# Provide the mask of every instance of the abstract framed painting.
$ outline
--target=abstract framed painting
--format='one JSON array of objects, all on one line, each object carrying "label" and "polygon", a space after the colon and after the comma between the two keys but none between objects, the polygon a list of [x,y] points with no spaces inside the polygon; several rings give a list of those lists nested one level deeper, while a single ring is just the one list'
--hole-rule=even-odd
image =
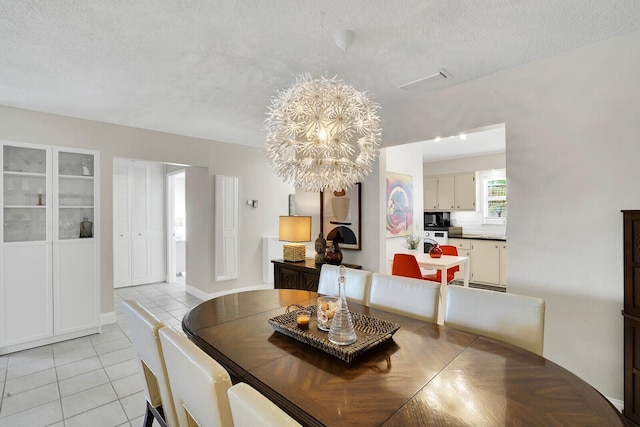
[{"label": "abstract framed painting", "polygon": [[387,237],[407,236],[413,234],[413,177],[409,175],[387,172],[386,177],[386,233]]},{"label": "abstract framed painting", "polygon": [[351,189],[339,191],[326,191],[320,192],[320,231],[325,239],[328,241],[336,240],[339,244],[340,249],[361,250],[361,183],[356,183]]}]

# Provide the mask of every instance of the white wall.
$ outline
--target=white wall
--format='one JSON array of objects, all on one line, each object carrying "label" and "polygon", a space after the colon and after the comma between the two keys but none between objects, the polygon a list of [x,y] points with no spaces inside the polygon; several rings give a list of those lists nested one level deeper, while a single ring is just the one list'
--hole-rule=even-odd
[{"label": "white wall", "polygon": [[506,166],[506,153],[493,154],[455,159],[432,162],[427,162],[423,164],[423,172],[425,176],[470,172],[472,171],[496,169],[504,169]]},{"label": "white wall", "polygon": [[[121,157],[207,167],[209,172],[210,188],[213,189],[213,175],[218,174],[238,176],[240,180],[240,237],[241,247],[239,265],[240,279],[214,283],[210,271],[208,283],[198,284],[199,289],[205,294],[262,284],[262,235],[277,235],[278,216],[287,212],[288,194],[293,192],[292,186],[283,184],[273,173],[261,149],[132,128],[0,106],[0,139],[14,141],[93,149],[101,151],[101,275],[101,313],[113,312],[113,274],[112,183],[113,157]],[[247,199],[259,199],[259,208],[253,208],[246,204]],[[213,247],[213,227],[210,227],[208,247]],[[199,262],[211,265],[212,260],[202,256]],[[210,191],[203,198],[211,201],[214,194]]]},{"label": "white wall", "polygon": [[508,280],[510,292],[538,296],[547,300],[544,356],[575,372],[609,398],[623,399],[623,321],[621,315],[623,292],[622,217],[620,209],[640,209],[640,121],[637,116],[640,109],[640,31],[604,41],[539,62],[501,72],[414,99],[385,112],[384,142],[391,144],[422,140],[501,122],[506,124],[506,166],[509,185]]},{"label": "white wall", "polygon": [[[412,143],[399,146],[385,148],[386,154],[386,171],[401,174],[413,176],[413,194],[414,198],[413,202],[414,234],[424,238],[423,195],[423,178],[422,147],[420,143]],[[386,237],[386,260],[392,259],[394,253],[406,251],[405,237]],[[418,249],[423,249],[422,241]],[[386,193],[386,186],[383,192]]]}]

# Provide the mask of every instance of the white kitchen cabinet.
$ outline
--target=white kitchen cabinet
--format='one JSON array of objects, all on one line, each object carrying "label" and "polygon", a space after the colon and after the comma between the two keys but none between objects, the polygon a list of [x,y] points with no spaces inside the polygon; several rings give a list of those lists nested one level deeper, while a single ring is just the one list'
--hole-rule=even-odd
[{"label": "white kitchen cabinet", "polygon": [[159,163],[114,158],[114,288],[165,281],[164,176],[164,165]]},{"label": "white kitchen cabinet", "polygon": [[466,173],[464,174],[459,174],[454,176],[455,184],[455,210],[476,210],[476,184],[475,173]]},{"label": "white kitchen cabinet", "polygon": [[39,145],[2,142],[2,219],[0,295],[0,354],[94,333],[99,331],[99,244],[98,240],[99,208],[99,154],[93,151],[61,148]]},{"label": "white kitchen cabinet", "polygon": [[460,256],[465,256],[470,257],[471,255],[471,243],[472,241],[468,239],[449,239],[449,245],[453,245],[457,247],[459,257]]},{"label": "white kitchen cabinet", "polygon": [[[465,256],[469,258],[467,265],[467,268],[471,269],[471,265],[472,261],[471,256],[471,240],[467,239],[455,238],[448,238],[448,244],[456,247],[458,252],[458,256]],[[461,271],[456,273],[455,278],[458,279],[463,280],[463,276]]]},{"label": "white kitchen cabinet", "polygon": [[435,177],[428,177],[424,178],[423,190],[424,194],[424,201],[423,199],[424,206],[424,210],[438,210],[437,188],[438,190],[438,178],[434,176]]},{"label": "white kitchen cabinet", "polygon": [[499,284],[500,280],[500,246],[498,241],[486,240],[472,240],[471,245],[471,256],[473,260],[471,271],[471,281],[480,283],[495,284]]},{"label": "white kitchen cabinet", "polygon": [[438,194],[437,198],[438,202],[438,207],[440,210],[449,211],[455,209],[455,176],[442,176],[438,178]]},{"label": "white kitchen cabinet", "polygon": [[[475,239],[449,238],[449,245],[456,246],[459,256],[469,256],[470,280],[472,282],[506,287],[506,242],[493,240]],[[462,280],[462,273],[456,273],[456,279]]]},{"label": "white kitchen cabinet", "polygon": [[475,172],[460,174],[424,177],[424,186],[424,209],[429,211],[438,210],[442,211],[471,210],[476,210],[476,195]]},{"label": "white kitchen cabinet", "polygon": [[507,256],[507,246],[506,242],[502,242],[500,245],[500,286],[507,286],[506,274]]}]

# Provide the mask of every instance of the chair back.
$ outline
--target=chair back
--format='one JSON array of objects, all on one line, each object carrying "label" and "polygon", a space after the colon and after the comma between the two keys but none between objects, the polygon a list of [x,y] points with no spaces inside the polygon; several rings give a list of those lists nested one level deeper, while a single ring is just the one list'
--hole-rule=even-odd
[{"label": "chair back", "polygon": [[[370,271],[349,268],[345,268],[346,279],[345,288],[346,297],[350,301],[354,301],[362,304],[366,304],[371,279],[371,275]],[[339,290],[338,280],[339,270],[338,266],[326,264],[323,264],[320,273],[318,289],[318,293],[325,295],[339,295]]]},{"label": "chair back", "polygon": [[543,299],[494,291],[455,286],[449,286],[447,291],[444,324],[453,328],[467,331],[510,343],[541,355],[543,351],[545,304]]},{"label": "chair back", "polygon": [[231,381],[228,372],[216,361],[195,345],[183,334],[169,327],[160,328],[159,334],[173,396],[179,427],[225,427],[233,425],[232,417],[227,394],[227,390],[231,387]]},{"label": "chair back", "polygon": [[[456,246],[450,245],[442,245],[439,247],[443,250],[443,255],[458,256],[458,251]],[[460,267],[458,266],[447,269],[447,283],[450,283],[454,278],[456,272],[460,271]],[[441,283],[441,271],[437,270],[436,274],[430,274],[422,277],[426,280],[433,281]]]},{"label": "chair back", "polygon": [[140,360],[139,368],[143,379],[145,396],[149,406],[159,408],[161,404],[164,415],[164,419],[169,426],[177,425],[177,421],[168,377],[159,339],[158,330],[164,326],[156,317],[137,302],[132,300],[124,300],[123,306],[133,346]]},{"label": "chair back", "polygon": [[417,279],[378,273],[374,273],[372,277],[368,306],[401,314],[434,323],[437,323],[440,291],[440,285],[435,283]]},{"label": "chair back", "polygon": [[[458,256],[458,251],[456,246],[450,245],[442,245],[440,246],[443,252],[443,255],[456,256]],[[456,266],[451,268],[447,269],[447,276],[452,275],[456,272],[460,271],[460,266]]]},{"label": "chair back", "polygon": [[422,273],[416,259],[414,255],[409,254],[395,253],[392,266],[392,275],[399,276],[408,277],[418,279],[422,279]]},{"label": "chair back", "polygon": [[290,427],[301,426],[297,422],[272,402],[248,384],[240,382],[229,388],[227,392],[231,409],[233,419],[234,427]]}]

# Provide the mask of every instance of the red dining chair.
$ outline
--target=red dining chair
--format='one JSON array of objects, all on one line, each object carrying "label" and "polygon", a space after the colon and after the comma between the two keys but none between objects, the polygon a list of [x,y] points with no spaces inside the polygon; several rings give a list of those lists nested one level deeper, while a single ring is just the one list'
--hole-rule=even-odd
[{"label": "red dining chair", "polygon": [[392,275],[408,277],[412,278],[423,279],[422,273],[415,257],[411,254],[407,254],[395,253],[392,266]]},{"label": "red dining chair", "polygon": [[[444,255],[458,256],[457,246],[447,245],[440,245]],[[423,279],[440,283],[442,278],[440,269],[435,274],[431,274],[423,276]],[[454,279],[455,273],[460,270],[460,266],[457,266],[447,269],[447,283],[449,283]]]}]

